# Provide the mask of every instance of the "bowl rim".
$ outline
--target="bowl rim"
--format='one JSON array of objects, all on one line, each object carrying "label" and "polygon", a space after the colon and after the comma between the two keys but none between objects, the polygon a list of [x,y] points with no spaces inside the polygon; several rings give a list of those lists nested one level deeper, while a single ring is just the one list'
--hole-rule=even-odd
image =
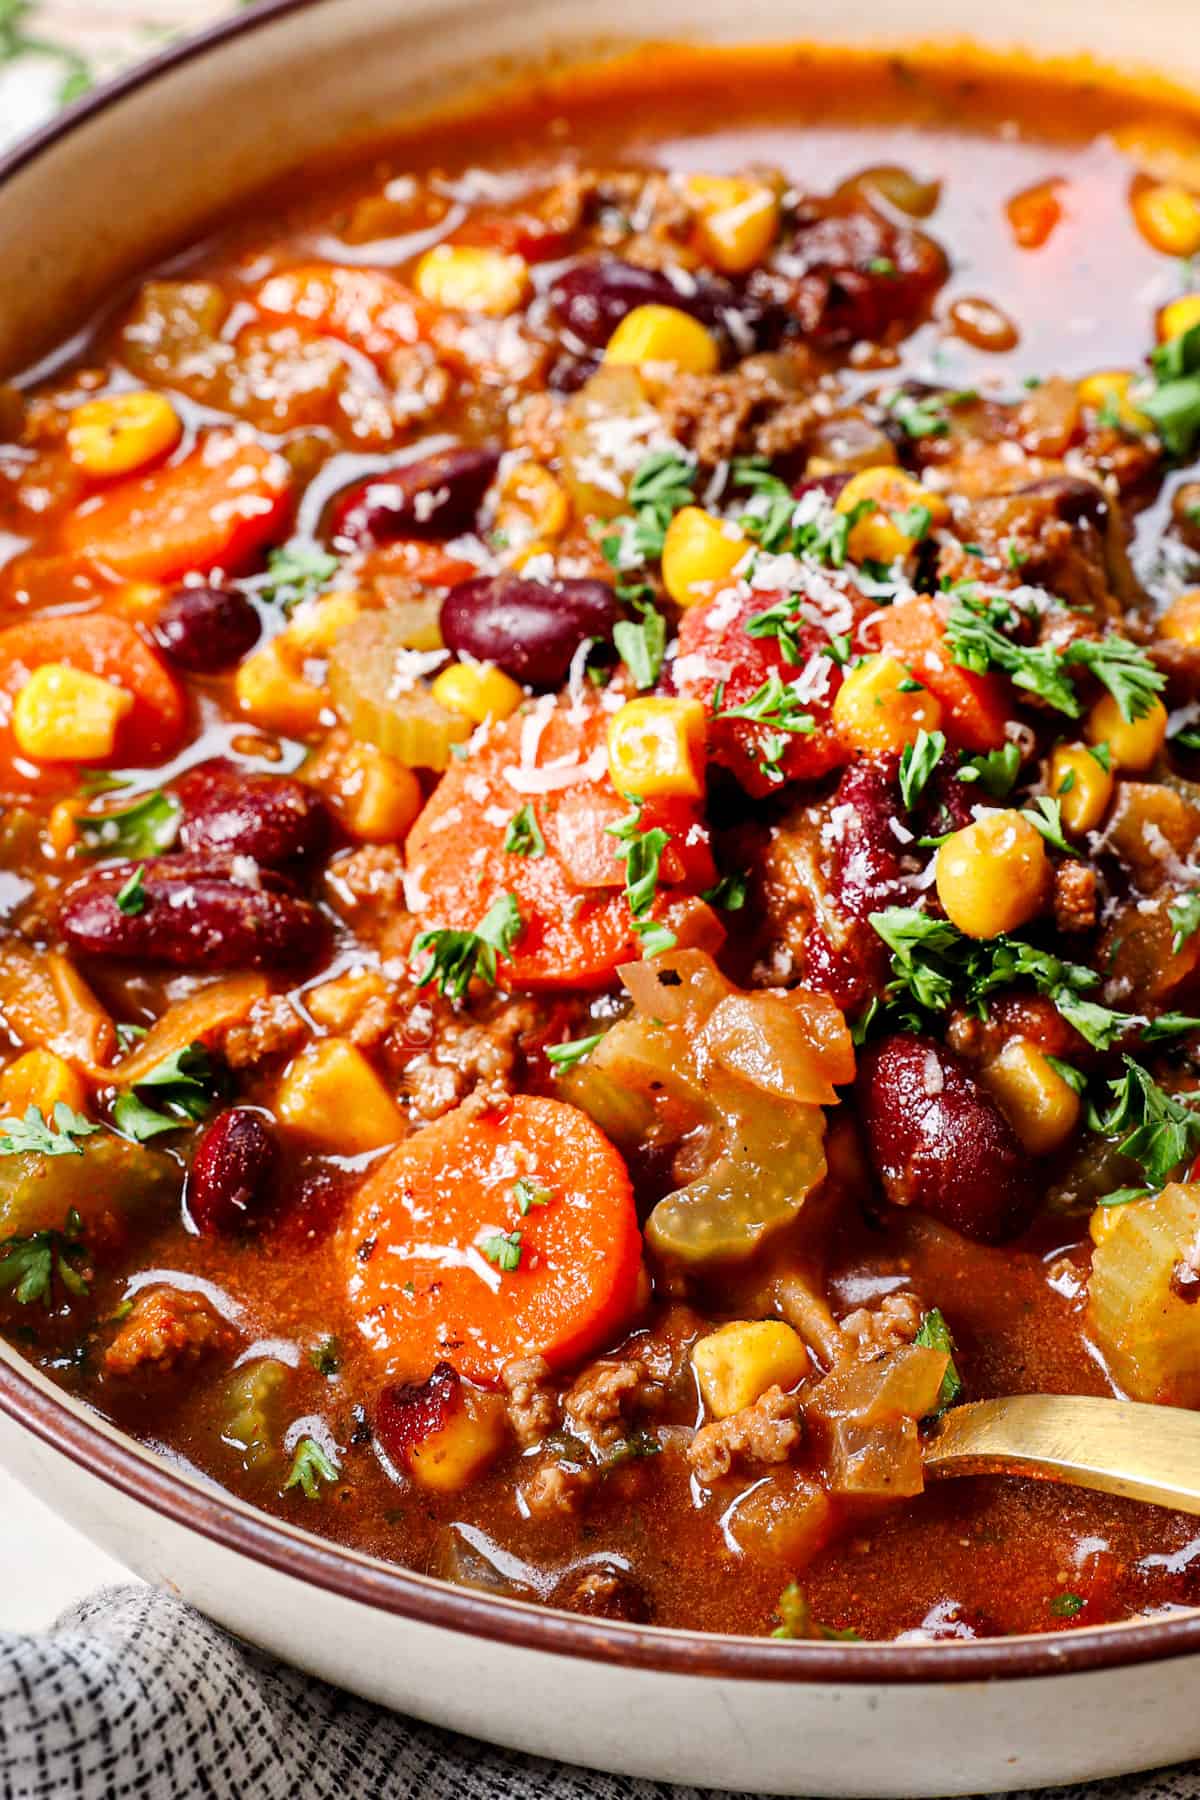
[{"label": "bowl rim", "polygon": [[[495,1643],[666,1674],[839,1685],[933,1685],[1027,1678],[1115,1669],[1200,1654],[1200,1612],[1012,1638],[921,1643],[785,1641],[603,1621],[455,1586],[320,1539],[181,1472],[82,1405],[35,1378],[14,1346],[0,1342],[0,1413],[119,1493],[225,1549],[343,1599],[428,1626],[468,1633]],[[1,185],[139,89],[290,15],[333,0],[260,0],[258,4],[189,35],[104,82],[0,154]]]}]

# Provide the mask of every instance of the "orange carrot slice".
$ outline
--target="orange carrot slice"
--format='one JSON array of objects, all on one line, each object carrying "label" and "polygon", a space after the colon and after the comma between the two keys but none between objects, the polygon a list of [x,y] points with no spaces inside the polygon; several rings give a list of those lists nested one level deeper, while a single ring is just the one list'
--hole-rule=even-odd
[{"label": "orange carrot slice", "polygon": [[428,338],[435,310],[399,281],[382,271],[327,264],[308,264],[269,277],[256,292],[255,304],[265,313],[286,318],[354,346],[374,359]]},{"label": "orange carrot slice", "polygon": [[1010,713],[1005,684],[998,676],[976,674],[955,663],[946,642],[943,610],[937,601],[918,597],[904,601],[871,618],[868,629],[871,649],[886,650],[909,667],[946,708],[946,734],[953,745],[979,752],[1000,748],[1005,741],[1005,729]]},{"label": "orange carrot slice", "polygon": [[421,1379],[445,1359],[471,1380],[492,1381],[510,1356],[543,1355],[552,1367],[566,1365],[619,1336],[636,1309],[641,1245],[629,1175],[617,1150],[583,1112],[556,1100],[520,1095],[505,1111],[479,1115],[463,1107],[419,1131],[393,1151],[360,1188],[344,1240],[350,1307],[366,1340],[393,1378]]}]

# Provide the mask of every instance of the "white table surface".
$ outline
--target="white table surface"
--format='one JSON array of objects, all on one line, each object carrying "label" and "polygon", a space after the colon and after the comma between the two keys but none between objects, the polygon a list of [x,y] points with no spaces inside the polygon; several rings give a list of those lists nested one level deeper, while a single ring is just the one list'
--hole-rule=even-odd
[{"label": "white table surface", "polygon": [[0,1630],[37,1630],[46,1628],[69,1605],[104,1584],[135,1579],[124,1568],[90,1544],[84,1537],[65,1524],[0,1468],[0,1518],[4,1525],[3,1580],[0,1584]]}]

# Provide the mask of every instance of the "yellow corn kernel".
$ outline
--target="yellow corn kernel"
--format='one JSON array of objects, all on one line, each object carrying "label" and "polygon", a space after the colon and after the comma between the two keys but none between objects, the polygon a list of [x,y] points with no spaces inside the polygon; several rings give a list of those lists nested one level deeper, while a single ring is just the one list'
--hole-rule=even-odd
[{"label": "yellow corn kernel", "polygon": [[340,633],[362,612],[361,598],[357,590],[339,589],[305,602],[297,608],[283,634],[289,651],[300,659],[328,655]]},{"label": "yellow corn kernel", "polygon": [[984,1081],[1001,1105],[1023,1146],[1034,1155],[1048,1154],[1065,1143],[1077,1126],[1081,1110],[1080,1096],[1053,1067],[1042,1051],[1028,1039],[1014,1038],[984,1070]]},{"label": "yellow corn kernel", "polygon": [[1134,217],[1141,235],[1155,249],[1167,255],[1187,259],[1200,251],[1200,198],[1185,187],[1172,181],[1137,187],[1131,200]]},{"label": "yellow corn kernel", "polygon": [[42,762],[104,761],[113,755],[119,725],[133,707],[133,697],[126,690],[91,673],[60,663],[47,663],[36,668],[15,699],[11,726],[19,749],[26,756]]},{"label": "yellow corn kernel", "polygon": [[305,1008],[315,1022],[325,1030],[342,1033],[349,1029],[368,1004],[387,995],[388,985],[382,976],[373,971],[365,970],[357,972],[348,972],[306,990],[303,996]]},{"label": "yellow corn kernel", "polygon": [[921,729],[936,730],[942,719],[942,704],[925,686],[915,683],[911,671],[892,657],[880,654],[866,658],[848,673],[835,697],[832,717],[838,733],[848,745],[865,753],[897,753],[914,741]]},{"label": "yellow corn kernel", "polygon": [[1200,325],[1200,293],[1193,293],[1172,301],[1161,308],[1157,318],[1157,330],[1160,341],[1165,342],[1181,336],[1186,332]]},{"label": "yellow corn kernel", "polygon": [[172,451],[182,437],[182,424],[174,408],[165,396],[145,389],[86,401],[70,413],[65,440],[71,460],[88,474],[98,477],[119,477],[135,472]]},{"label": "yellow corn kernel", "polygon": [[440,1428],[425,1435],[406,1452],[405,1461],[408,1471],[416,1482],[427,1489],[445,1493],[458,1491],[468,1486],[511,1442],[504,1401],[500,1396],[463,1389],[463,1403]]},{"label": "yellow corn kernel", "polygon": [[344,1038],[331,1037],[309,1044],[284,1071],[276,1096],[275,1111],[281,1123],[330,1152],[345,1155],[357,1155],[398,1141],[406,1131],[404,1116],[372,1066],[355,1046]]},{"label": "yellow corn kernel", "polygon": [[1048,895],[1051,873],[1043,839],[1031,822],[1014,810],[1004,809],[990,812],[954,834],[939,846],[936,859],[936,883],[939,899],[950,921],[967,936],[984,940],[1012,931],[1031,920],[1042,908]]},{"label": "yellow corn kernel", "polygon": [[901,469],[881,464],[856,472],[842,489],[835,503],[837,511],[846,516],[869,504],[872,508],[852,526],[848,541],[848,554],[856,561],[872,560],[889,563],[910,553],[929,527],[945,524],[950,517],[946,501]]},{"label": "yellow corn kernel", "polygon": [[668,594],[679,606],[688,607],[705,601],[722,585],[728,583],[734,569],[751,547],[748,540],[733,527],[698,507],[688,505],[674,516],[666,531],[661,558],[662,577]]},{"label": "yellow corn kernel", "polygon": [[512,465],[501,481],[495,522],[497,530],[504,534],[510,547],[527,546],[536,541],[544,549],[565,530],[569,517],[569,503],[566,491],[553,474],[540,463],[526,460]]},{"label": "yellow corn kernel", "polygon": [[1085,735],[1091,744],[1107,744],[1115,768],[1142,773],[1151,767],[1162,748],[1166,738],[1168,715],[1161,701],[1154,697],[1144,715],[1132,721],[1125,720],[1114,697],[1106,693],[1090,709],[1084,724]]},{"label": "yellow corn kernel", "polygon": [[529,290],[529,268],[520,256],[489,247],[458,245],[438,245],[424,254],[415,268],[414,285],[423,298],[441,307],[499,318],[513,313],[523,302]]},{"label": "yellow corn kernel", "polygon": [[158,584],[150,582],[132,582],[122,586],[105,603],[105,610],[114,612],[133,623],[151,626],[157,621],[167,595],[167,590]]},{"label": "yellow corn kernel", "polygon": [[714,1418],[725,1418],[753,1403],[771,1385],[791,1389],[811,1371],[807,1348],[797,1332],[782,1320],[731,1322],[699,1340],[692,1349],[691,1360],[705,1405]]},{"label": "yellow corn kernel", "polygon": [[20,1056],[0,1074],[0,1110],[6,1117],[22,1115],[30,1106],[37,1107],[48,1120],[60,1101],[78,1112],[84,1108],[86,1092],[82,1079],[63,1058],[46,1049],[34,1049]]},{"label": "yellow corn kernel", "polygon": [[1130,397],[1135,378],[1131,372],[1119,370],[1098,371],[1080,380],[1077,385],[1077,395],[1083,405],[1105,417],[1113,416],[1122,425],[1133,431],[1145,432],[1153,428],[1153,422],[1132,404]]},{"label": "yellow corn kernel", "polygon": [[65,857],[74,846],[79,836],[76,814],[79,804],[78,800],[63,800],[54,804],[47,817],[45,835],[51,853],[56,857]]},{"label": "yellow corn kernel", "polygon": [[1086,745],[1075,743],[1058,745],[1052,753],[1049,775],[1049,789],[1051,796],[1059,800],[1064,824],[1071,833],[1082,834],[1096,829],[1106,812],[1112,796],[1114,784],[1111,772],[1102,765]]},{"label": "yellow corn kernel", "polygon": [[726,274],[743,274],[761,262],[778,234],[780,214],[779,195],[766,183],[747,178],[700,175],[689,176],[684,183],[686,196],[696,212],[699,240],[709,259]]},{"label": "yellow corn kernel", "polygon": [[621,794],[646,798],[671,795],[701,797],[704,792],[705,712],[700,700],[649,696],[630,700],[611,718],[607,733],[609,770],[614,785]]},{"label": "yellow corn kernel", "polygon": [[706,374],[714,372],[719,365],[720,353],[716,339],[706,327],[686,312],[670,306],[651,304],[635,308],[619,323],[609,340],[604,353],[604,363],[638,368],[659,366],[670,367],[685,373]]},{"label": "yellow corn kernel", "polygon": [[432,698],[449,710],[464,716],[476,724],[508,718],[525,699],[525,691],[517,682],[493,664],[481,662],[457,662],[440,672],[431,684]]},{"label": "yellow corn kernel", "polygon": [[404,840],[422,806],[421,784],[413,771],[370,743],[351,743],[339,754],[335,778],[323,788],[347,833],[362,843],[395,843]]},{"label": "yellow corn kernel", "polygon": [[1193,589],[1179,596],[1168,608],[1158,622],[1158,630],[1164,636],[1195,647],[1200,647],[1200,589]]},{"label": "yellow corn kernel", "polygon": [[235,676],[234,689],[239,708],[253,723],[262,729],[300,737],[310,734],[320,727],[325,707],[325,696],[317,686],[306,679],[280,639],[274,639],[240,663]]}]

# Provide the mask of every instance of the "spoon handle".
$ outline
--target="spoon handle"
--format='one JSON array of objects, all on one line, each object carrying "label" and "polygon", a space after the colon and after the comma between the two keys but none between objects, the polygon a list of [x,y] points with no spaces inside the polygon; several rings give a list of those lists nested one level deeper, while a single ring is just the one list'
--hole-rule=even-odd
[{"label": "spoon handle", "polygon": [[1092,1397],[1026,1395],[969,1403],[949,1410],[924,1451],[930,1475],[1021,1474],[1103,1491],[1200,1515],[1200,1413],[1176,1408]]}]

